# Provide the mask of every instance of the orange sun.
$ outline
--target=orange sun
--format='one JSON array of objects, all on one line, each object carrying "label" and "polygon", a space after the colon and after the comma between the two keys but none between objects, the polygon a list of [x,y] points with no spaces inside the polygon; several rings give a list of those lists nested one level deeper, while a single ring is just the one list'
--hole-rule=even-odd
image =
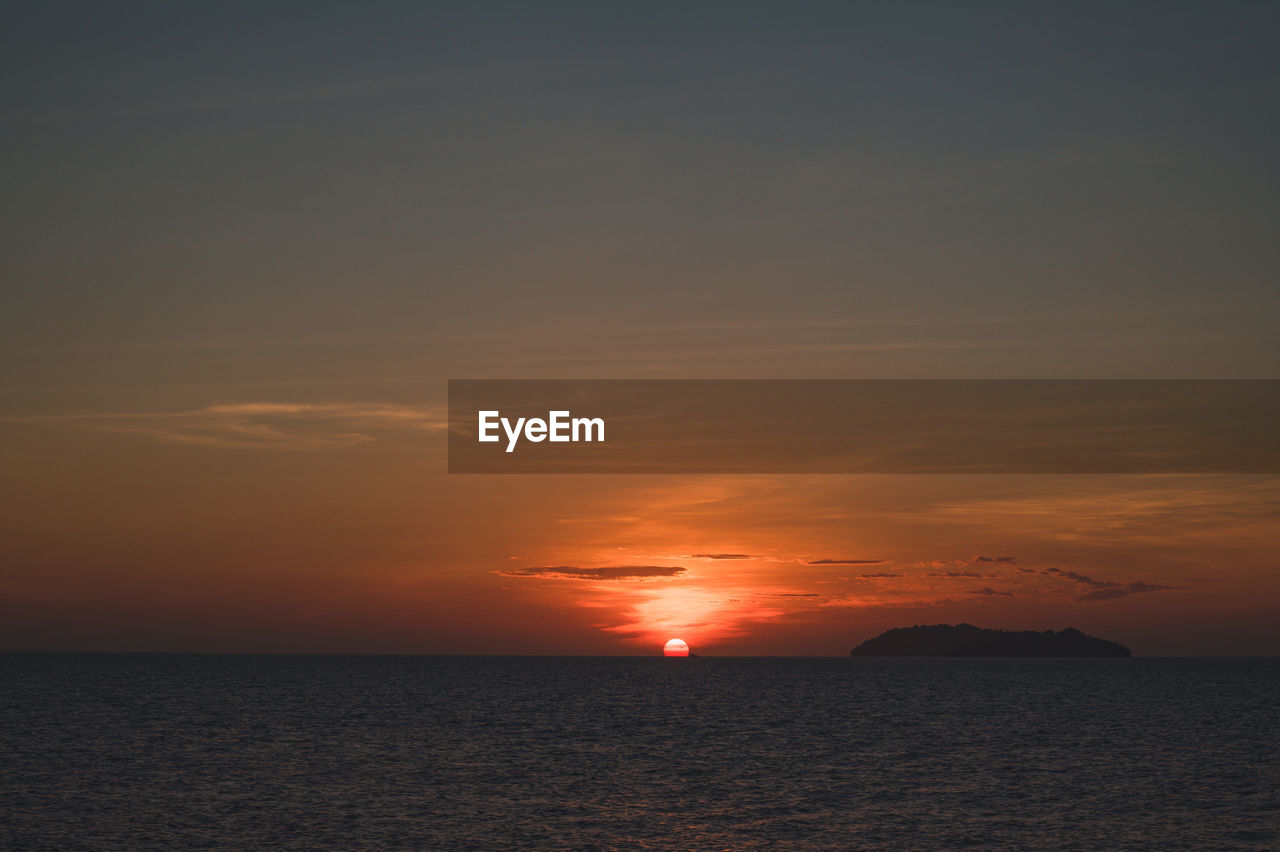
[{"label": "orange sun", "polygon": [[687,657],[690,653],[689,645],[685,640],[677,638],[673,638],[666,643],[663,650],[664,656],[673,657]]}]

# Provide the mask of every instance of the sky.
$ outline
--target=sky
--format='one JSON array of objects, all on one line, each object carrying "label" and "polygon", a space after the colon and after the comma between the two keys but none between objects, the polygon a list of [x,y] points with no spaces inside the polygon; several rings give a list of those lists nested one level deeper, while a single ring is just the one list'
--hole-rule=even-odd
[{"label": "sky", "polygon": [[1280,168],[1277,163],[1280,10],[1272,3],[613,3],[285,4],[42,4],[4,9],[0,53],[0,649],[462,653],[652,654],[672,635],[709,654],[839,654],[890,626],[963,621],[1010,629],[1082,628],[1154,655],[1280,654],[1280,481],[1268,476],[471,476],[446,474],[444,390],[450,378],[1279,378]]}]

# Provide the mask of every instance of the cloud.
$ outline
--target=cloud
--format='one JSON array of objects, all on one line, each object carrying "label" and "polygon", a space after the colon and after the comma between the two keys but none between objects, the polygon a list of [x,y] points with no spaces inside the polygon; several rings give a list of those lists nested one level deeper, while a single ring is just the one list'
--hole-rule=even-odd
[{"label": "cloud", "polygon": [[1021,566],[1017,566],[1017,573],[1028,574],[1033,574],[1038,573],[1035,568],[1030,568]]},{"label": "cloud", "polygon": [[1126,583],[1095,579],[1086,575],[1050,567],[1040,573],[1059,577],[1073,581],[1090,590],[1073,599],[1078,602],[1090,603],[1110,600],[1137,594],[1174,589],[1178,587],[1168,585],[1148,583],[1141,581],[1133,581]]},{"label": "cloud", "polygon": [[879,573],[867,573],[858,575],[859,578],[866,579],[876,579],[899,578],[905,576],[901,573],[881,572]]},{"label": "cloud", "polygon": [[429,87],[438,84],[443,78],[436,76],[413,77],[344,81],[331,81],[303,87],[266,92],[249,92],[146,103],[135,103],[110,108],[36,113],[18,117],[35,123],[72,122],[119,118],[130,118],[198,113],[220,113],[233,110],[301,105],[341,98],[356,98],[408,89]]},{"label": "cloud", "polygon": [[1095,588],[1110,588],[1117,587],[1121,584],[1111,581],[1097,580],[1086,575],[1051,567],[1043,570],[1041,573],[1060,577],[1074,581],[1083,585]]},{"label": "cloud", "polygon": [[977,578],[990,578],[998,576],[993,574],[985,574],[969,571],[951,571],[949,572],[939,572],[927,574],[928,577],[951,578],[966,578],[970,579]]},{"label": "cloud", "polygon": [[1015,595],[1012,591],[996,590],[989,587],[985,587],[981,589],[971,589],[968,593],[977,595],[992,596],[1011,596]]},{"label": "cloud", "polygon": [[777,597],[821,597],[822,595],[818,593],[807,593],[786,592],[782,593],[773,593],[768,596]]},{"label": "cloud", "polygon": [[1017,562],[1016,558],[1011,556],[990,557],[982,555],[975,557],[974,561],[980,563],[995,563],[1014,564]]},{"label": "cloud", "polygon": [[447,431],[447,417],[442,409],[383,403],[299,403],[254,402],[250,403],[216,403],[194,410],[171,412],[78,414],[4,418],[9,421],[42,422],[80,422],[105,431],[144,436],[165,442],[210,448],[290,451],[340,448],[375,442],[377,433],[391,431],[430,432]]},{"label": "cloud", "polygon": [[604,581],[616,580],[673,577],[683,574],[687,569],[677,566],[612,566],[589,568],[573,566],[536,566],[495,572],[504,576]]},{"label": "cloud", "polygon": [[736,560],[753,558],[750,554],[727,553],[707,553],[705,554],[692,554],[685,558],[716,560]]},{"label": "cloud", "polygon": [[1124,585],[1116,584],[1106,588],[1101,588],[1077,597],[1075,601],[1088,603],[1114,599],[1136,594],[1174,589],[1177,587],[1160,584],[1151,584],[1140,581],[1134,581]]},{"label": "cloud", "polygon": [[885,560],[871,559],[820,559],[806,562],[805,564],[814,566],[823,565],[867,565],[884,564]]}]

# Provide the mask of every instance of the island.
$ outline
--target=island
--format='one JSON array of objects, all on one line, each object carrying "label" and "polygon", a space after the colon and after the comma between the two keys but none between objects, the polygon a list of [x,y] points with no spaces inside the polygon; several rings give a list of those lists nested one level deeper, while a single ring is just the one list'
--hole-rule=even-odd
[{"label": "island", "polygon": [[1062,657],[1115,658],[1132,656],[1130,649],[1116,642],[1087,635],[1071,627],[1060,631],[1011,631],[984,629],[965,623],[956,625],[942,624],[892,629],[862,643],[850,652],[851,657]]}]

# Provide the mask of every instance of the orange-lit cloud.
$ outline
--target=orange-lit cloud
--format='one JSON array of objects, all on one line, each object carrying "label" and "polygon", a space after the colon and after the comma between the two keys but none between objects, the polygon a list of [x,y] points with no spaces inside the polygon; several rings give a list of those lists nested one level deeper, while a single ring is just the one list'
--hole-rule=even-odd
[{"label": "orange-lit cloud", "polygon": [[38,417],[5,418],[11,422],[79,422],[107,431],[137,435],[172,443],[214,448],[266,450],[313,450],[341,448],[376,441],[379,433],[390,431],[441,432],[447,429],[447,416],[442,409],[382,403],[326,403],[314,404],[267,402],[219,403],[192,410],[168,412],[75,414]]},{"label": "orange-lit cloud", "polygon": [[539,566],[500,571],[501,575],[515,577],[536,577],[556,579],[591,580],[634,580],[648,578],[672,577],[684,573],[686,569],[679,566],[657,566],[630,565],[587,568],[571,566]]},{"label": "orange-lit cloud", "polygon": [[[1164,505],[1153,481],[990,479],[933,479],[899,510],[895,489],[921,484],[897,478],[749,477],[701,477],[696,479],[664,478],[655,486],[647,479],[614,481],[590,512],[561,518],[562,531],[522,557],[527,567],[499,571],[506,576],[560,580],[552,593],[602,632],[638,648],[652,647],[674,634],[714,653],[762,631],[809,623],[830,611],[882,613],[980,607],[979,618],[999,625],[1021,611],[1108,606],[1139,595],[1153,603],[1188,587],[1154,563],[1145,530],[1060,546],[1039,528],[1048,518],[1020,513],[1027,501],[1008,500],[981,521],[967,510],[968,503],[991,504],[1001,488],[1016,488],[1031,500],[1067,501],[1078,512],[1057,518],[1061,529],[1088,519],[1137,483],[1139,499],[1153,507],[1143,523],[1164,526],[1153,508],[1162,504],[1178,518],[1166,530],[1165,544],[1190,543],[1179,558],[1203,552],[1186,532],[1189,511],[1175,494]],[[1206,480],[1195,515],[1201,531],[1252,523],[1236,503],[1252,504],[1260,494],[1213,490]],[[1028,555],[982,555],[981,540],[995,535]],[[820,555],[871,549],[877,558]],[[848,573],[850,567],[879,565],[885,569]]]}]

